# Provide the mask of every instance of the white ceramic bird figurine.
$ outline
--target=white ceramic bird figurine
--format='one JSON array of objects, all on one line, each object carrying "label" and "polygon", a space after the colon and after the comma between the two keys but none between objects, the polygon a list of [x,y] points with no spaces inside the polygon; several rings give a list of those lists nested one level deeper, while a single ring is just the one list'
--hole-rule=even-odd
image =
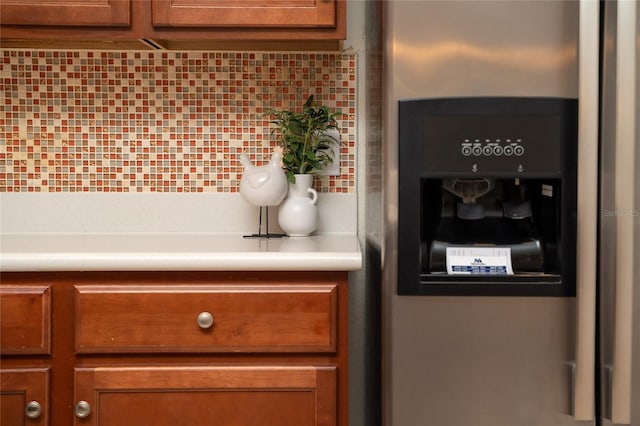
[{"label": "white ceramic bird figurine", "polygon": [[287,180],[284,171],[281,167],[282,154],[275,150],[268,164],[260,166],[254,166],[247,154],[243,152],[240,156],[240,160],[244,168],[243,174],[240,183],[240,193],[247,202],[256,206],[270,206],[279,205],[287,194],[288,186]]}]

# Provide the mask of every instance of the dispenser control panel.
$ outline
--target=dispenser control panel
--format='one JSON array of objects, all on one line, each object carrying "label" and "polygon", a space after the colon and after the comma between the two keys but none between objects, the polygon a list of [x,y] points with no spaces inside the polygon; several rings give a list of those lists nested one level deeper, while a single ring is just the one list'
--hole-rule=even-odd
[{"label": "dispenser control panel", "polygon": [[562,144],[558,139],[563,133],[561,120],[551,115],[538,115],[524,117],[505,114],[481,115],[458,115],[435,114],[424,117],[421,152],[424,160],[424,175],[445,173],[451,175],[505,175],[518,176],[545,175],[552,176],[560,174],[562,170]]},{"label": "dispenser control panel", "polygon": [[472,156],[478,157],[485,156],[487,157],[492,156],[499,157],[503,155],[507,157],[512,156],[521,156],[526,152],[521,138],[512,139],[508,138],[504,140],[499,138],[495,139],[470,139],[466,138],[461,144],[460,151],[462,155],[467,157]]}]

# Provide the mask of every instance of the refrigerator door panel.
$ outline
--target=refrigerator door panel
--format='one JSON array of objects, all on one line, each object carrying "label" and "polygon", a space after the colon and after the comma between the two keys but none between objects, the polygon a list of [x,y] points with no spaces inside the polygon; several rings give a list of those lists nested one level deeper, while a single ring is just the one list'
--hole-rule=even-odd
[{"label": "refrigerator door panel", "polygon": [[640,357],[640,336],[638,332],[640,317],[640,289],[638,285],[639,259],[639,202],[638,167],[639,147],[637,125],[640,120],[638,116],[638,25],[640,12],[635,2],[611,2],[604,2],[603,56],[601,148],[600,268],[599,295],[600,306],[599,355],[601,361],[600,378],[602,389],[599,407],[603,426],[622,424],[636,426],[640,425],[640,368],[637,361]]},{"label": "refrigerator door panel", "polygon": [[574,418],[580,421],[593,421],[595,414],[596,386],[594,374],[596,362],[596,317],[597,295],[596,284],[597,278],[598,212],[598,194],[594,189],[598,187],[598,132],[599,110],[599,66],[600,60],[599,45],[600,5],[596,0],[582,0],[580,4],[579,61],[579,128],[577,216],[576,267],[577,284],[576,365],[574,387]]},{"label": "refrigerator door panel", "polygon": [[394,321],[392,330],[393,361],[391,367],[393,374],[390,385],[393,390],[391,405],[393,409],[390,425],[404,426],[444,425],[451,426],[567,426],[576,424],[571,412],[571,386],[572,376],[573,336],[575,311],[573,298],[502,298],[404,297],[393,300]]},{"label": "refrigerator door panel", "polygon": [[616,265],[614,329],[613,345],[613,364],[611,388],[611,418],[614,424],[631,424],[632,323],[634,268],[633,262],[634,246],[633,234],[634,216],[634,194],[633,190],[635,174],[635,109],[636,105],[635,90],[636,81],[635,64],[636,42],[635,13],[636,3],[631,1],[618,2],[617,37],[617,49],[616,100],[617,106],[615,143],[616,147],[615,188],[615,203],[616,215]]},{"label": "refrigerator door panel", "polygon": [[615,129],[616,105],[615,101],[616,51],[616,41],[615,32],[617,16],[616,2],[606,2],[604,10],[604,22],[602,60],[602,84],[601,111],[600,178],[599,255],[599,279],[598,290],[599,312],[599,352],[598,357],[600,361],[599,377],[600,389],[598,413],[603,426],[611,426],[611,375],[613,355],[613,333],[614,325],[613,318],[616,248],[615,240],[616,228],[615,216],[613,212],[615,204],[615,146],[612,142],[615,138]]},{"label": "refrigerator door panel", "polygon": [[551,298],[398,296],[396,275],[398,187],[397,118],[399,100],[408,98],[474,96],[541,96],[578,97],[578,2],[572,1],[422,1],[390,0],[384,2],[385,64],[384,142],[385,146],[385,232],[383,262],[383,423],[387,426],[421,426],[428,425],[465,426],[546,426],[589,425],[593,422],[576,422],[572,415],[572,365],[575,355],[576,304],[574,298]]}]

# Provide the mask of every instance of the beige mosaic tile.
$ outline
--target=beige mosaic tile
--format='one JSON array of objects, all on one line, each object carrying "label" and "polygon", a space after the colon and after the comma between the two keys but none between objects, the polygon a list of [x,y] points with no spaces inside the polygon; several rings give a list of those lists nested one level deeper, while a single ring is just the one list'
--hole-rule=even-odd
[{"label": "beige mosaic tile", "polygon": [[245,150],[256,163],[268,160],[272,147],[269,123],[262,113],[273,108],[299,109],[310,93],[320,102],[344,113],[339,123],[342,140],[340,175],[320,179],[315,185],[320,192],[355,192],[356,110],[356,55],[339,52],[303,53],[264,52],[152,52],[0,50],[0,192],[94,192],[236,192],[242,171],[238,156]]}]

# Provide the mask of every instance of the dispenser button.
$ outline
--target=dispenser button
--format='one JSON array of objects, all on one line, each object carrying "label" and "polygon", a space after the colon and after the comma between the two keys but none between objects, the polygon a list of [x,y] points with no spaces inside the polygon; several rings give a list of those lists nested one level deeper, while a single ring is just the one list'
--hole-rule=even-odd
[{"label": "dispenser button", "polygon": [[524,154],[524,147],[520,145],[516,145],[514,148],[514,154],[518,156],[520,156]]}]

